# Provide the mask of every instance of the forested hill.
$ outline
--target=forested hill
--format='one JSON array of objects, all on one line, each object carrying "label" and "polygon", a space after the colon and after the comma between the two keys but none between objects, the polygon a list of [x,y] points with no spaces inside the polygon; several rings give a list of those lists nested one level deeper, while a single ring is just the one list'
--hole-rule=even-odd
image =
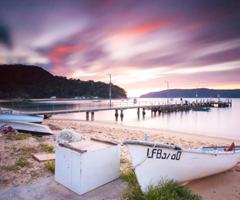
[{"label": "forested hill", "polygon": [[[109,84],[101,82],[87,81],[82,81],[78,79],[68,79],[65,77],[59,76],[55,76],[40,67],[36,66],[32,66],[17,64],[15,65],[0,65],[0,98],[14,98],[18,97],[25,98],[48,98],[52,96],[56,96],[59,98],[68,98],[72,97],[79,96],[91,97],[96,96],[104,98],[109,98]],[[126,91],[122,88],[112,84],[112,98],[126,98]]]},{"label": "forested hill", "polygon": [[[187,98],[192,98],[196,97],[196,89],[172,89],[168,91],[167,90],[145,94],[140,96],[142,98],[165,98],[169,95],[170,98],[182,98],[180,97]],[[220,94],[220,97],[231,98],[240,98],[240,89],[228,90],[218,90],[202,88],[198,88],[197,91],[198,97],[201,98],[207,98],[211,97],[213,98],[217,98],[217,95]]]}]

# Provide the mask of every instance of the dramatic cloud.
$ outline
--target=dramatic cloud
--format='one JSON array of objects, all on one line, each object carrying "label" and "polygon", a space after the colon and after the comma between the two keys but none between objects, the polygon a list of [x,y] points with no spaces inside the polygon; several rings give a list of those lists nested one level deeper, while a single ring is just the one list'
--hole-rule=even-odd
[{"label": "dramatic cloud", "polygon": [[109,81],[108,73],[112,74],[113,83],[125,88],[130,96],[139,95],[143,93],[165,89],[167,84],[163,81],[170,81],[170,88],[192,88],[197,86],[215,88],[240,88],[239,72],[240,68],[240,22],[240,1],[217,0],[207,1],[198,0],[194,1],[188,0],[181,1],[175,0],[166,1],[162,0],[131,0],[127,1],[107,0],[68,0],[33,1],[27,0],[18,1],[10,0],[1,0],[0,5],[0,23],[0,32],[0,63],[13,63],[20,62],[24,64],[35,64],[40,66],[54,74],[66,76],[70,78],[79,78],[83,80]]},{"label": "dramatic cloud", "polygon": [[12,42],[11,34],[9,29],[6,25],[2,24],[1,25],[1,20],[0,22],[0,44],[1,44],[5,45],[8,49],[12,49],[13,46],[11,45],[13,45]]}]

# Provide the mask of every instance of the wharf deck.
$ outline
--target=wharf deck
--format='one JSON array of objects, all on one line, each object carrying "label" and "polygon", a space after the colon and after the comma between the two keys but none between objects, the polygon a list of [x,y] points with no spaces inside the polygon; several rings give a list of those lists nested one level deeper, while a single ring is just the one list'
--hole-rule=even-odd
[{"label": "wharf deck", "polygon": [[142,108],[144,116],[145,110],[150,110],[153,112],[166,112],[181,111],[190,110],[191,108],[202,107],[228,107],[232,106],[232,101],[228,101],[224,102],[220,101],[205,101],[196,103],[187,101],[179,103],[175,102],[170,104],[155,102],[143,102],[139,101],[138,103],[129,102],[123,103],[117,103],[115,102],[110,106],[108,102],[104,102],[94,102],[82,104],[52,104],[48,105],[40,104],[27,105],[23,106],[22,105],[13,107],[1,108],[0,106],[0,113],[5,113],[10,111],[14,114],[37,115],[44,115],[45,119],[53,115],[61,114],[85,112],[88,118],[90,112],[92,116],[96,112],[104,111],[115,110],[116,112],[115,116],[118,116],[118,111],[121,111],[121,115],[123,116],[123,110],[132,109],[138,109],[138,116]]}]

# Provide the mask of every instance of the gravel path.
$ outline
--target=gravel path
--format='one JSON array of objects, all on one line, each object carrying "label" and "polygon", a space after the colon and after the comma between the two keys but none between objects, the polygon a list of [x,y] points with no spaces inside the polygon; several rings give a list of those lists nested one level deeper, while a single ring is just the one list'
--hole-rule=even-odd
[{"label": "gravel path", "polygon": [[65,199],[72,200],[107,200],[112,199],[110,200],[122,199],[121,196],[122,190],[125,184],[121,179],[117,179],[107,184],[87,193],[80,196],[58,183],[54,180],[54,176],[50,176],[52,177],[45,178],[39,181],[32,184],[14,187],[6,191],[0,192],[0,199],[3,200],[40,200],[49,200],[47,199],[56,200],[67,200]]}]

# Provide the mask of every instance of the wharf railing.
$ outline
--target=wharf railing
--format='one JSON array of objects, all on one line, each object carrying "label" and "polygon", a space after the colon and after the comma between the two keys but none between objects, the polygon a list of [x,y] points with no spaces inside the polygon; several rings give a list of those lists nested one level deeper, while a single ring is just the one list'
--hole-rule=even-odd
[{"label": "wharf railing", "polygon": [[[94,112],[108,110],[120,110],[137,108],[141,108],[150,109],[153,107],[181,106],[185,104],[186,106],[186,101],[174,101],[167,103],[163,101],[139,101],[135,103],[131,101],[117,102],[112,102],[110,107],[109,101],[102,101],[100,102],[96,102],[74,103],[67,103],[63,104],[61,103],[50,103],[52,102],[44,103],[33,103],[25,105],[23,104],[17,105],[19,104],[0,105],[0,113],[6,113],[23,114],[46,115],[50,115],[67,113],[82,112]],[[197,103],[193,101],[194,102],[187,101],[187,104],[193,106],[215,104],[225,103],[228,105],[232,104],[232,101],[227,100],[223,101],[212,101],[204,100]]]},{"label": "wharf railing", "polygon": [[109,103],[105,101],[103,102],[79,103],[75,104],[47,104],[41,103],[37,104],[33,103],[30,105],[4,105],[4,107],[0,105],[0,110],[12,110],[12,113],[17,114],[35,114],[39,115],[48,114],[60,114],[64,113],[83,112],[88,112],[86,111],[93,112],[107,110],[116,110],[139,108],[146,108],[156,106],[162,106],[177,105],[176,101],[175,104],[167,104],[163,102],[149,101],[140,101],[136,103],[132,102],[112,102],[111,107]]}]

